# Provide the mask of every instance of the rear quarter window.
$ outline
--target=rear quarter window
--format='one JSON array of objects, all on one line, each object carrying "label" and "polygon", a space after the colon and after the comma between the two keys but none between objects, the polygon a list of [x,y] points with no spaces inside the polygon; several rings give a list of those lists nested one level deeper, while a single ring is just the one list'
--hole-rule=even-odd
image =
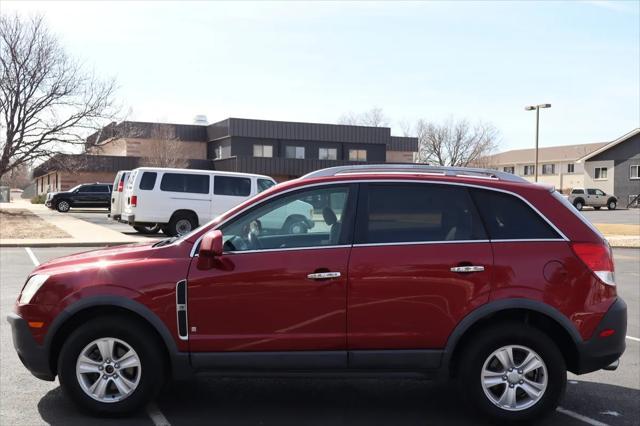
[{"label": "rear quarter window", "polygon": [[505,193],[488,190],[474,189],[472,195],[480,213],[490,238],[494,240],[552,239],[558,239],[562,237],[536,212],[526,203],[518,197]]}]

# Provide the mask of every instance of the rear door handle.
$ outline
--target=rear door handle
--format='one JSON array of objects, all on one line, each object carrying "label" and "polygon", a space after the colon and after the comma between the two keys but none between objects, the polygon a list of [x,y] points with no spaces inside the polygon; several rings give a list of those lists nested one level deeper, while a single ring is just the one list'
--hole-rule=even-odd
[{"label": "rear door handle", "polygon": [[337,278],[341,276],[341,272],[319,272],[315,273],[312,273],[307,275],[308,280],[309,279],[316,280],[324,280],[328,279]]},{"label": "rear door handle", "polygon": [[470,265],[466,266],[459,266],[450,268],[451,272],[462,273],[464,273],[481,272],[485,270],[484,266],[476,265]]}]

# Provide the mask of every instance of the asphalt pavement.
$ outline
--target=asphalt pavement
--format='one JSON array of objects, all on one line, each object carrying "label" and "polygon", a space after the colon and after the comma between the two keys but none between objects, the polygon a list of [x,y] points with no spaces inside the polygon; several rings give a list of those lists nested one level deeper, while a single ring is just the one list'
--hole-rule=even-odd
[{"label": "asphalt pavement", "polygon": [[[44,382],[33,377],[21,364],[12,346],[10,328],[4,318],[10,312],[26,276],[35,267],[26,248],[3,248],[0,252],[0,409],[0,424],[5,425],[152,425],[259,424],[263,425],[388,424],[400,425],[429,424],[474,425],[485,424],[462,403],[454,387],[421,380],[379,379],[315,379],[303,378],[275,379],[223,379],[212,377],[199,377],[189,381],[170,384],[147,411],[127,419],[95,419],[82,414],[63,394],[57,382]],[[560,410],[538,424],[567,426],[589,424],[636,425],[640,423],[640,328],[640,249],[615,249],[614,253],[619,294],[626,300],[629,308],[629,320],[627,348],[618,371],[601,371],[581,376],[570,375],[565,398]],[[90,248],[32,248],[34,258],[41,262]]]}]

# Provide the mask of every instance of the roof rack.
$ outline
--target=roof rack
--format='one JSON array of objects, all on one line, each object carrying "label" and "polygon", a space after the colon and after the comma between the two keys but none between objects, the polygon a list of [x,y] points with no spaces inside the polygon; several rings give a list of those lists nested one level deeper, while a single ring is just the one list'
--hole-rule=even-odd
[{"label": "roof rack", "polygon": [[353,174],[418,174],[436,174],[445,176],[468,177],[494,179],[513,182],[529,182],[525,179],[513,174],[490,169],[458,167],[435,166],[424,164],[367,164],[365,165],[358,165],[340,166],[322,169],[304,175],[299,179],[305,179]]}]

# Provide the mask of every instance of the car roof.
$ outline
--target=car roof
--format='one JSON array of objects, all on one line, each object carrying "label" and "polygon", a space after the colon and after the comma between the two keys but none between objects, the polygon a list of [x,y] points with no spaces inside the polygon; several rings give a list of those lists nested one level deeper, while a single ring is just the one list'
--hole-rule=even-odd
[{"label": "car roof", "polygon": [[202,173],[218,175],[234,176],[243,177],[252,177],[263,178],[273,180],[273,178],[269,176],[251,173],[233,172],[213,170],[197,169],[170,168],[155,167],[140,167],[133,170],[142,171],[160,171],[165,172],[188,173]]}]

